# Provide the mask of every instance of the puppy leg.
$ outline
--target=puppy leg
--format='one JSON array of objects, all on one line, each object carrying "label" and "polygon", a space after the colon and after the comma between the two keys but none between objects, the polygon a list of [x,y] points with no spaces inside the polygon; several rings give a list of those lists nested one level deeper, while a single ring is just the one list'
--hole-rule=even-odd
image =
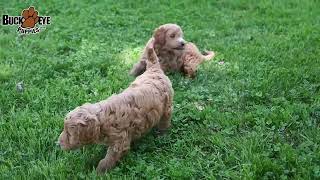
[{"label": "puppy leg", "polygon": [[215,55],[213,51],[208,51],[207,50],[206,55],[201,54],[201,53],[196,46],[192,43],[188,43],[186,46],[186,48],[184,56],[182,57],[183,59],[183,66],[182,71],[183,69],[184,74],[191,78],[194,78],[199,65],[204,61],[207,61],[213,58]]},{"label": "puppy leg", "polygon": [[197,68],[197,64],[189,63],[188,64],[184,64],[183,69],[185,75],[190,78],[194,78],[196,74]]},{"label": "puppy leg", "polygon": [[118,141],[113,145],[109,146],[105,158],[100,161],[97,167],[97,172],[98,174],[102,174],[114,167],[119,160],[120,160],[122,156],[128,152],[130,148],[130,141],[128,140],[120,140],[122,141]]},{"label": "puppy leg", "polygon": [[162,117],[161,118],[159,123],[157,127],[158,131],[158,135],[162,135],[162,134],[166,133],[166,132],[171,125],[171,120],[172,110],[172,106],[171,104],[167,106],[165,111]]}]

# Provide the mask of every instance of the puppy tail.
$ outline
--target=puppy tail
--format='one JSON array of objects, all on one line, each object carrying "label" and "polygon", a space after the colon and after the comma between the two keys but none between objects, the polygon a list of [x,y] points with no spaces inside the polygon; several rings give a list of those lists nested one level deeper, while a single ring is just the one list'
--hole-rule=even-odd
[{"label": "puppy tail", "polygon": [[204,60],[207,61],[208,61],[215,57],[215,53],[212,51],[207,51],[202,55]]},{"label": "puppy tail", "polygon": [[133,68],[131,69],[130,74],[131,75],[135,77],[136,77],[144,73],[146,69],[146,62],[144,61],[139,61],[139,62],[135,64]]}]

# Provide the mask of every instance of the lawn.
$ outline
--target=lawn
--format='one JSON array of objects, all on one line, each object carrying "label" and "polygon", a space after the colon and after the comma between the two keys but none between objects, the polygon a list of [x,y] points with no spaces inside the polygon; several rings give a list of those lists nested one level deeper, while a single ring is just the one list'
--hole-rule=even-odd
[{"label": "lawn", "polygon": [[[172,127],[166,135],[158,137],[151,132],[132,146],[130,153],[111,171],[104,175],[111,179],[135,178],[140,179],[208,179],[320,179],[320,1],[312,0],[268,0],[184,1],[159,2],[137,1],[46,1],[37,4],[32,1],[5,1],[1,0],[0,5],[0,15],[7,14],[18,17],[22,10],[33,4],[40,15],[52,16],[51,24],[44,30],[36,35],[18,36],[17,26],[0,26],[0,179],[86,179],[99,178],[95,172],[95,167],[106,152],[106,148],[100,145],[87,146],[72,152],[64,152],[54,145],[63,127],[63,119],[67,112],[86,102],[97,102],[123,90],[135,79],[127,74],[133,64],[138,60],[140,52],[156,27],[169,22],[178,24],[183,28],[186,40],[193,42],[202,50],[214,50],[218,54],[212,61],[202,64],[195,79],[189,79],[180,74],[169,75],[175,91]],[[16,87],[18,82],[23,82],[24,90],[18,92]]]}]

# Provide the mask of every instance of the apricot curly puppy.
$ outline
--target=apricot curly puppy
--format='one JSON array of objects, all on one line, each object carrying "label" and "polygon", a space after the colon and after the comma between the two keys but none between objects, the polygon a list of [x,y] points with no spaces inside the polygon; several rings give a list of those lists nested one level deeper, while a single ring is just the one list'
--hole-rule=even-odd
[{"label": "apricot curly puppy", "polygon": [[100,161],[97,167],[98,173],[103,173],[107,170],[111,169],[130,148],[130,143],[154,127],[158,128],[160,132],[166,130],[170,125],[172,111],[173,91],[171,83],[169,79],[161,69],[156,55],[152,47],[147,47],[147,62],[146,71],[133,82],[128,88],[118,95],[114,95],[103,101],[93,104],[85,104],[68,113],[64,122],[64,129],[59,138],[59,143],[62,149],[67,150],[78,148],[86,144],[99,143],[108,145],[108,149],[105,158]]},{"label": "apricot curly puppy", "polygon": [[[214,52],[210,51],[206,52],[206,55],[201,54],[197,47],[193,43],[189,42],[185,42],[183,38],[183,33],[181,29],[178,25],[174,24],[165,24],[156,29],[155,29],[153,37],[149,41],[146,46],[147,47],[151,41],[154,41],[154,48],[157,55],[160,61],[161,67],[165,72],[170,71],[178,71],[182,72],[189,77],[195,77],[198,65],[202,63],[205,60],[211,60],[214,56]],[[131,70],[130,74],[134,76],[138,76],[144,72],[146,68],[147,50],[145,49],[138,63],[134,65],[133,69]]]}]

